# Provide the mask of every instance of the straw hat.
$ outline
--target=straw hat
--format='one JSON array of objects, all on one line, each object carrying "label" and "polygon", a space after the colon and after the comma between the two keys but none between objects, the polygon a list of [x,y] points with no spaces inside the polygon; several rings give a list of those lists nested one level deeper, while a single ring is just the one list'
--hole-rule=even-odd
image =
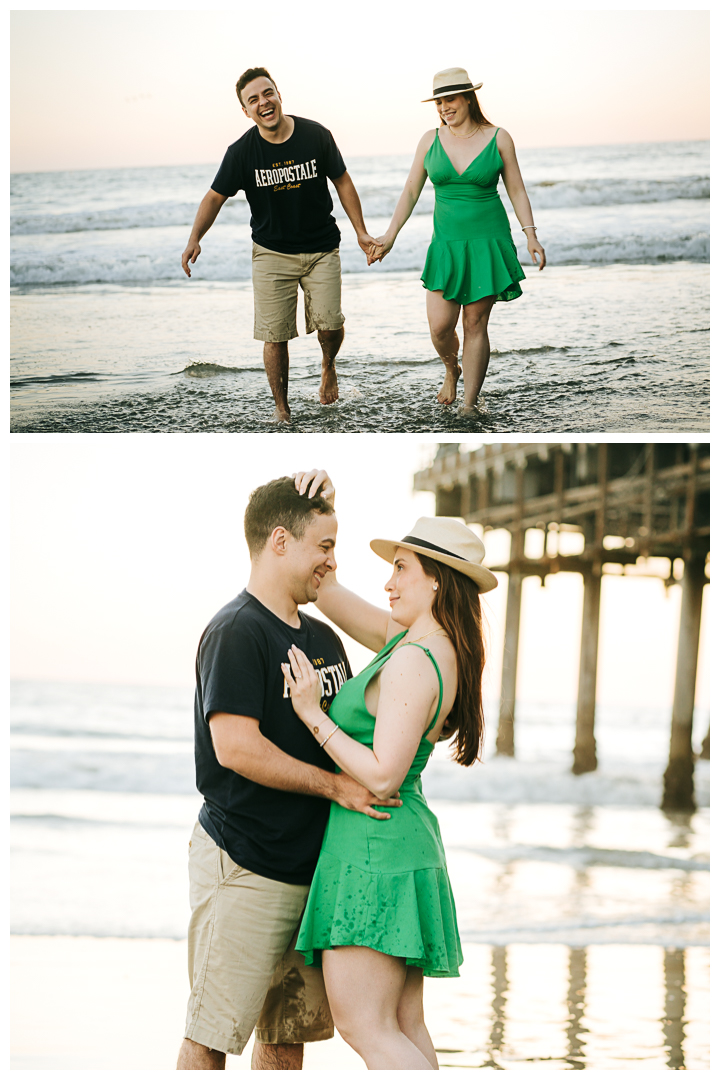
[{"label": "straw hat", "polygon": [[478,585],[479,592],[491,591],[499,584],[493,573],[481,565],[485,555],[484,545],[474,532],[461,522],[449,517],[421,517],[415,524],[410,533],[400,540],[373,539],[370,543],[371,549],[387,562],[393,563],[397,547],[406,548],[419,554],[423,554],[468,576]]},{"label": "straw hat", "polygon": [[465,69],[458,67],[451,67],[435,74],[433,78],[433,96],[422,101],[427,102],[441,97],[460,92],[469,92],[479,89],[484,83],[472,84],[469,75]]}]

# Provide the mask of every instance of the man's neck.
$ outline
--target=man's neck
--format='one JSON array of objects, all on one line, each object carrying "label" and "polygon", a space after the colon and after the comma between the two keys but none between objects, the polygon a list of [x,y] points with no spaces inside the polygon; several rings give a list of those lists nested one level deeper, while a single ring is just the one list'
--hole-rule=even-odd
[{"label": "man's neck", "polygon": [[298,606],[282,583],[253,567],[245,590],[285,623],[296,629],[301,625]]},{"label": "man's neck", "polygon": [[294,131],[294,119],[283,114],[281,121],[277,128],[272,131],[267,131],[258,124],[257,127],[262,138],[266,141],[276,144],[284,143],[290,138]]}]

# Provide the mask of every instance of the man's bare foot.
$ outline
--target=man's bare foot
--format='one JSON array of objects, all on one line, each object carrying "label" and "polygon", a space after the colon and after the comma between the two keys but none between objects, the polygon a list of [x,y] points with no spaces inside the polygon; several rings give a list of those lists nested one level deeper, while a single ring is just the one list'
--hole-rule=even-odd
[{"label": "man's bare foot", "polygon": [[325,405],[334,403],[339,397],[339,391],[336,370],[334,365],[323,367],[319,394],[320,402]]},{"label": "man's bare foot", "polygon": [[478,411],[476,404],[464,403],[459,407],[458,412],[459,415],[468,416],[475,415]]},{"label": "man's bare foot", "polygon": [[456,363],[453,365],[446,365],[446,375],[442,386],[437,396],[438,402],[442,404],[451,404],[455,401],[457,392],[457,384],[461,371],[460,365]]},{"label": "man's bare foot", "polygon": [[291,416],[289,408],[283,408],[279,406],[276,406],[272,418],[272,422],[277,423],[291,423]]}]

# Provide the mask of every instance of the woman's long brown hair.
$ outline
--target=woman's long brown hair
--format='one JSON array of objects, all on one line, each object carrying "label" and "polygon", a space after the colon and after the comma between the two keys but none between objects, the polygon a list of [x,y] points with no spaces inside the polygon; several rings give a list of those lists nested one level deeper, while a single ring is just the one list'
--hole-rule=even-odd
[{"label": "woman's long brown hair", "polygon": [[[490,125],[492,123],[483,113],[476,94],[473,90],[473,92],[463,94],[469,106],[469,116],[473,122],[480,126]],[[441,124],[446,126],[446,121],[440,116]]]},{"label": "woman's long brown hair", "polygon": [[478,586],[467,576],[420,553],[416,553],[425,573],[437,581],[438,588],[433,605],[433,616],[446,632],[455,650],[457,662],[458,686],[455,701],[445,723],[443,737],[454,737],[453,751],[455,760],[468,767],[481,757],[485,727],[482,694],[482,674],[485,662],[485,649],[482,614]]}]

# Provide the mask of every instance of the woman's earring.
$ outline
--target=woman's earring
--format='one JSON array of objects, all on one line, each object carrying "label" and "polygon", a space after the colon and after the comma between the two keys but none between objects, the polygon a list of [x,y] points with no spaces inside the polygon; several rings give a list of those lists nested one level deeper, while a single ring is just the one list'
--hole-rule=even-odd
[{"label": "woman's earring", "polygon": [[433,591],[437,591],[438,587],[437,583],[434,583],[433,586]]}]

